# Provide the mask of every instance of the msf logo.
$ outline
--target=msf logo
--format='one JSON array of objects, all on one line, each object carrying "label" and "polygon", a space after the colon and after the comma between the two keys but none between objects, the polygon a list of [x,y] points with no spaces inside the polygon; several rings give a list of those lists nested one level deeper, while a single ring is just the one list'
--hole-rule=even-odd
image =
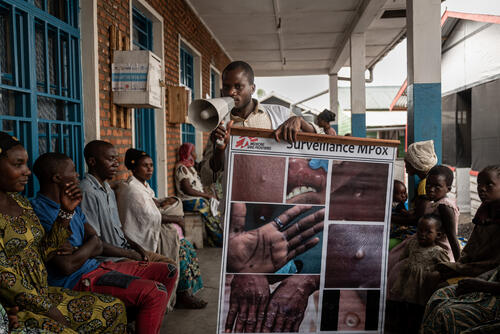
[{"label": "msf logo", "polygon": [[237,141],[235,147],[236,148],[243,148],[247,147],[250,143],[253,143],[258,141],[258,138],[254,137],[240,137]]}]

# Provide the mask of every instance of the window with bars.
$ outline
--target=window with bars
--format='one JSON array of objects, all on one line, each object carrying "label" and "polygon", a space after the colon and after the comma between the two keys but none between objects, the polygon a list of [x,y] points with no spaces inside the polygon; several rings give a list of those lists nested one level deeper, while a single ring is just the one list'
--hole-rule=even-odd
[{"label": "window with bars", "polygon": [[[0,2],[0,130],[11,134],[19,138],[28,152],[31,164],[41,154],[55,151],[67,154],[74,160],[78,172],[82,175],[84,166],[83,155],[83,128],[81,94],[80,35],[78,24],[78,0],[10,0]],[[31,179],[25,194],[30,198],[37,190],[37,182]]]},{"label": "window with bars", "polygon": [[190,124],[186,123],[182,124],[181,125],[181,135],[182,139],[181,143],[191,143],[196,146],[196,132],[194,126]]},{"label": "window with bars", "polygon": [[[195,98],[194,75],[194,59],[192,53],[181,45],[180,52],[180,83],[185,86],[191,88],[191,97],[193,101]],[[184,124],[181,124],[181,143],[189,142],[196,146],[196,132],[194,126],[185,122]]]},{"label": "window with bars", "polygon": [[[156,136],[155,109],[136,108],[134,112],[135,132],[135,147],[146,152],[151,156],[154,165],[156,165]],[[148,50],[153,51],[153,38],[152,21],[136,8],[134,6],[133,11],[133,24],[132,31],[133,37],[132,41],[134,50]],[[152,178],[148,181],[152,189],[156,192],[157,190],[157,171],[155,167]]]}]

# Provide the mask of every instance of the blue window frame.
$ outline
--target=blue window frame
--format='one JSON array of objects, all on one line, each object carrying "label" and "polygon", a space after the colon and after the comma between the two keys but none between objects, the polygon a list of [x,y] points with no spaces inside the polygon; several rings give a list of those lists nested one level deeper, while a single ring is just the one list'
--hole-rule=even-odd
[{"label": "blue window frame", "polygon": [[195,97],[194,76],[194,59],[192,54],[187,50],[183,46],[180,49],[180,83],[191,89],[191,97],[194,101]]},{"label": "blue window frame", "polygon": [[[194,59],[192,54],[187,50],[181,46],[180,51],[180,83],[191,89],[191,97],[194,101],[195,98],[194,83]],[[181,124],[181,143],[189,142],[196,146],[196,132],[194,126],[187,123]]]},{"label": "blue window frame", "polygon": [[196,132],[194,126],[190,124],[186,123],[182,124],[181,125],[182,143],[191,143],[196,146]]},{"label": "blue window frame", "polygon": [[153,41],[152,22],[136,8],[133,8],[133,44],[135,49],[142,50],[153,50]]},{"label": "blue window frame", "polygon": [[[79,174],[83,175],[84,170],[83,149],[83,128],[81,91],[80,36],[78,17],[79,0],[0,0],[0,130],[11,134],[19,138],[29,154],[30,164],[41,154],[54,151],[64,153],[72,158]],[[32,177],[26,188],[25,195],[32,198],[38,190],[38,182]]]},{"label": "blue window frame", "polygon": [[[148,153],[152,158],[154,166],[156,167],[156,133],[155,113],[154,109],[137,109],[135,111],[135,147]],[[152,21],[144,15],[137,9],[133,7],[133,25],[132,29],[134,50],[153,50],[153,38]],[[157,189],[157,174],[156,168],[151,179],[147,182],[156,193]]]}]

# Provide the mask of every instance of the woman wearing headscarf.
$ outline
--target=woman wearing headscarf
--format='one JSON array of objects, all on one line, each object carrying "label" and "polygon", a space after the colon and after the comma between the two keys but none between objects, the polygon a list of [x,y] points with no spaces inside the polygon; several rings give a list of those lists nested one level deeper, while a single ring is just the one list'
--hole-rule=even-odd
[{"label": "woman wearing headscarf", "polygon": [[204,191],[200,177],[194,166],[196,157],[195,148],[193,144],[189,143],[185,143],[179,147],[179,159],[176,165],[174,174],[176,187],[178,196],[182,199],[184,211],[194,212],[198,212],[202,215],[206,228],[208,241],[211,246],[222,247],[222,230],[219,215],[215,216],[212,211],[210,202],[212,199],[216,200],[215,196]]},{"label": "woman wearing headscarf", "polygon": [[182,230],[183,216],[182,203],[178,198],[172,197],[159,200],[155,198],[155,193],[147,182],[152,177],[154,169],[151,157],[145,152],[132,148],[126,151],[125,160],[125,165],[132,173],[128,180],[120,185],[117,191],[117,203],[124,232],[145,249],[175,259],[179,268],[179,280],[176,292],[176,307],[191,308],[197,309],[205,307],[207,303],[195,295],[203,286],[197,255],[192,245],[184,238]]},{"label": "woman wearing headscarf", "polygon": [[0,301],[4,307],[18,307],[17,319],[21,329],[46,330],[57,333],[91,332],[96,333],[105,332],[126,333],[126,321],[125,306],[118,298],[89,292],[81,292],[55,287],[48,286],[47,270],[45,264],[66,241],[72,233],[69,224],[74,214],[74,210],[81,200],[81,194],[77,185],[73,183],[66,184],[60,196],[61,207],[51,231],[46,233],[28,200],[19,194],[25,187],[31,174],[27,165],[28,154],[19,141],[5,132],[0,132],[0,296]]}]

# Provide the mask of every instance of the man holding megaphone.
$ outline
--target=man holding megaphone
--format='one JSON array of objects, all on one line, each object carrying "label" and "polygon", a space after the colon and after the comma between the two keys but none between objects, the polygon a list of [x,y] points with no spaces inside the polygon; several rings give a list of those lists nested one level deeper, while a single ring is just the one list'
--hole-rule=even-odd
[{"label": "man holding megaphone", "polygon": [[212,132],[206,148],[201,166],[201,177],[204,184],[210,184],[217,180],[224,166],[225,150],[228,143],[231,126],[273,129],[277,142],[281,138],[290,142],[294,142],[298,132],[324,133],[322,129],[313,123],[309,123],[299,116],[292,116],[288,108],[278,105],[272,105],[260,104],[256,99],[252,99],[252,95],[255,91],[254,76],[253,70],[248,63],[241,61],[235,61],[226,66],[222,73],[222,83],[221,96],[230,97],[234,100],[234,106],[226,118],[227,124],[223,119]]}]

